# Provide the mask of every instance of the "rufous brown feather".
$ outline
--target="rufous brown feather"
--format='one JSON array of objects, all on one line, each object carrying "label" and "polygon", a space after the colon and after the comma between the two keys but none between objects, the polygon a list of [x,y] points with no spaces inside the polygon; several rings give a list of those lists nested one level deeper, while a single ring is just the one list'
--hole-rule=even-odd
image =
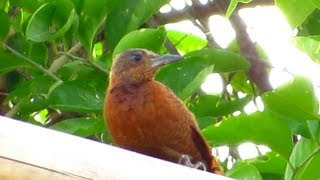
[{"label": "rufous brown feather", "polygon": [[116,57],[111,71],[109,84],[106,97],[104,113],[107,125],[114,141],[120,147],[151,156],[173,162],[178,163],[183,154],[191,158],[192,163],[202,162],[206,167],[207,171],[219,174],[223,174],[217,162],[212,155],[210,147],[202,136],[194,116],[183,103],[171,90],[161,83],[154,80],[154,76],[159,67],[172,62],[182,59],[182,57],[175,55],[166,55],[160,56],[150,51],[142,49],[133,49],[122,53]]}]

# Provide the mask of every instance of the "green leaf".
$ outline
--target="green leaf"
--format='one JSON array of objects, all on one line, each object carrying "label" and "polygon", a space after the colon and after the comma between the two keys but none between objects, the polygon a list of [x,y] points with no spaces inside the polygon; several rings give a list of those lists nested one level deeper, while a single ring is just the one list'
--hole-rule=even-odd
[{"label": "green leaf", "polygon": [[320,17],[320,11],[319,9],[315,9],[317,10],[314,10],[300,26],[298,26],[298,36],[315,36],[320,34],[320,28],[319,30],[320,23],[319,21]]},{"label": "green leaf", "polygon": [[102,80],[106,79],[105,74],[101,72],[98,71],[92,67],[85,64],[81,61],[73,61],[71,62],[66,64],[61,68],[59,69],[57,73],[61,79],[67,81],[79,79],[77,80],[93,80],[98,79]]},{"label": "green leaf", "polygon": [[106,20],[106,37],[110,50],[114,49],[121,38],[130,31],[135,30],[141,26],[145,22],[163,6],[169,2],[169,0],[137,0],[133,1],[131,0],[118,0],[116,4],[108,16]]},{"label": "green leaf", "polygon": [[37,76],[36,78],[28,81],[23,81],[17,85],[15,89],[11,91],[7,98],[6,99],[6,104],[10,101],[14,103],[16,103],[20,102],[20,109],[19,113],[25,115],[29,115],[34,112],[37,111],[47,108],[48,105],[47,96],[50,88],[54,82],[52,79],[46,76]]},{"label": "green leaf", "polygon": [[275,2],[276,4],[281,10],[283,12],[292,28],[295,28],[303,22],[312,12],[316,7],[315,6],[312,2],[311,0],[293,0],[295,1],[289,0],[276,0]]},{"label": "green leaf", "polygon": [[225,175],[232,178],[239,180],[248,180],[246,179],[255,180],[263,180],[257,168],[254,166],[247,163],[241,162],[237,162],[233,167],[231,170],[227,171]]},{"label": "green leaf", "polygon": [[207,41],[199,37],[192,34],[189,34],[177,31],[169,30],[167,31],[167,35],[169,39],[182,54],[185,54],[193,51],[202,49],[207,45]]},{"label": "green leaf", "polygon": [[105,125],[103,118],[73,118],[75,119],[70,119],[64,120],[50,127],[52,129],[60,131],[79,136],[83,137],[87,137],[93,135],[102,133],[106,130]]},{"label": "green leaf", "polygon": [[266,145],[283,156],[284,158],[288,159],[290,155],[292,147],[291,134],[289,128],[285,122],[284,122],[276,116],[272,114],[264,112],[257,112],[250,115],[242,114],[238,116],[228,118],[217,124],[213,126],[210,126],[203,130],[203,134],[207,139],[213,146],[226,145],[234,145],[249,141],[257,144],[261,144]]},{"label": "green leaf", "polygon": [[190,104],[189,109],[193,112],[196,117],[209,116],[216,116],[213,114],[215,114],[214,110],[221,99],[221,97],[220,96],[210,95],[202,95],[204,96],[200,96],[196,99]]},{"label": "green leaf", "polygon": [[110,0],[82,0],[81,3],[82,8],[80,14],[79,22],[78,37],[81,42],[88,52],[91,52],[94,39],[96,35],[96,34],[105,18],[110,12],[114,6],[114,4],[118,1]]},{"label": "green leaf", "polygon": [[51,107],[59,109],[65,111],[88,112],[102,112],[102,109],[104,101],[104,94],[106,87],[106,82],[99,80],[86,80],[80,79],[82,80],[77,80],[64,82],[60,84],[58,84],[54,87],[49,95],[49,100]]},{"label": "green leaf", "polygon": [[28,67],[31,65],[28,63],[24,60],[14,55],[4,51],[4,50],[0,48],[0,74],[6,73],[15,69],[19,67]]},{"label": "green leaf", "polygon": [[201,96],[193,102],[192,103],[189,108],[196,116],[196,117],[209,116],[219,117],[230,114],[238,110],[242,110],[244,106],[252,100],[252,99],[251,95],[241,99],[236,99],[232,101],[221,99],[221,97],[212,95],[205,95]]},{"label": "green leaf", "polygon": [[218,73],[227,72],[233,72],[241,70],[248,70],[249,66],[250,66],[247,60],[243,57],[238,54],[226,50],[216,49],[211,49],[207,48],[209,49],[204,49],[196,51],[194,51],[190,53],[185,55],[186,60],[187,59],[196,59],[210,62],[210,64],[214,64],[214,72],[220,72]]},{"label": "green leaf", "polygon": [[282,118],[287,121],[293,132],[295,132],[307,137],[311,137],[311,133],[308,127],[307,120],[320,120],[318,113],[318,102],[315,96],[312,83],[308,79],[300,77],[296,77],[293,81],[278,88],[271,92],[268,92],[262,95],[262,99],[264,103],[265,107],[265,111],[269,111],[277,116]]},{"label": "green leaf", "polygon": [[216,117],[208,116],[204,116],[202,117],[198,117],[196,118],[199,126],[201,130],[202,129],[203,129],[209,126],[210,125],[214,124],[215,123],[217,118]]},{"label": "green leaf", "polygon": [[245,160],[245,162],[255,166],[263,177],[266,176],[271,177],[269,176],[276,177],[280,177],[282,178],[286,169],[287,161],[277,153],[273,152],[269,152],[265,155],[261,155],[256,158],[247,160]]},{"label": "green leaf", "polygon": [[312,2],[313,2],[315,6],[317,6],[318,9],[320,9],[320,1],[318,0],[312,0]]},{"label": "green leaf", "polygon": [[144,29],[133,31],[129,33],[120,40],[113,53],[113,57],[114,56],[126,50],[134,48],[142,48],[150,50],[158,53],[163,46],[165,40],[166,34],[165,29],[160,27],[161,28],[155,29]]},{"label": "green leaf", "polygon": [[43,5],[34,13],[29,22],[26,31],[26,38],[36,42],[43,42],[49,40],[51,35],[53,32],[50,31],[51,21],[53,15],[56,7],[52,4],[48,3]]},{"label": "green leaf", "polygon": [[48,54],[48,50],[45,44],[43,43],[33,43],[29,41],[27,41],[23,35],[19,34],[15,35],[11,42],[10,46],[14,49],[22,54],[27,57],[31,59],[37,63],[45,67],[47,64]]},{"label": "green leaf", "polygon": [[225,17],[228,18],[229,18],[235,9],[237,5],[237,4],[241,2],[242,3],[248,3],[252,1],[253,0],[231,0],[231,1],[228,7]]},{"label": "green leaf", "polygon": [[305,138],[302,138],[296,145],[290,157],[290,161],[294,169],[293,171],[290,166],[287,166],[287,167],[285,175],[285,180],[295,179],[299,180],[308,179],[318,179],[320,175],[319,167],[320,161],[320,149],[316,141]]},{"label": "green leaf", "polygon": [[44,4],[38,8],[36,12],[31,17],[26,29],[26,35],[27,39],[36,42],[43,42],[55,39],[60,37],[64,35],[70,28],[74,23],[74,21],[78,21],[78,17],[73,7],[73,4],[69,1],[58,1],[58,0],[52,3],[48,3]]},{"label": "green leaf", "polygon": [[308,163],[301,168],[301,171],[300,169],[295,177],[300,180],[309,179],[316,179],[320,177],[319,167],[320,161],[320,151],[319,147],[316,151],[315,149],[315,154],[311,156],[313,157],[308,161]]},{"label": "green leaf", "polygon": [[5,39],[10,29],[10,22],[9,18],[7,14],[4,10],[0,9],[0,20],[1,24],[0,33],[0,43],[1,41],[1,40]]},{"label": "green leaf", "polygon": [[293,39],[293,43],[301,50],[307,53],[315,62],[320,63],[320,41],[317,40],[311,37],[294,37]]},{"label": "green leaf", "polygon": [[190,53],[185,55],[185,60],[174,63],[161,69],[156,75],[156,79],[162,82],[166,85],[170,87],[175,93],[178,96],[182,99],[184,99],[192,94],[197,91],[208,75],[214,71],[219,72],[225,72],[236,71],[240,70],[247,69],[249,66],[248,62],[243,58],[237,54],[227,51],[223,50],[211,49],[203,49],[198,51],[194,51]]},{"label": "green leaf", "polygon": [[28,11],[31,12],[35,11],[39,6],[40,2],[39,4],[38,0],[11,0],[9,1],[11,6],[15,6],[20,7],[23,9]]},{"label": "green leaf", "polygon": [[252,84],[248,81],[248,77],[247,73],[243,71],[239,71],[239,72],[234,73],[230,82],[230,85],[231,83],[233,89],[238,92],[240,91],[247,94],[253,94],[254,88]]},{"label": "green leaf", "polygon": [[213,71],[214,66],[209,62],[201,59],[199,63],[199,59],[192,58],[191,58],[175,63],[161,69],[156,75],[156,79],[167,85],[170,89],[174,91],[176,95],[182,99],[184,99],[188,97],[200,88],[201,85],[204,81],[207,76]]}]

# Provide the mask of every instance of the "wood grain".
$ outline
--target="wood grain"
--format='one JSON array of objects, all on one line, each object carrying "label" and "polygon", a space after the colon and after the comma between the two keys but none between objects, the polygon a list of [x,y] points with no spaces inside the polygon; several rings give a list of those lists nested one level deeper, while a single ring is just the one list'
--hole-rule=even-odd
[{"label": "wood grain", "polygon": [[146,156],[112,146],[48,129],[0,116],[0,179],[33,179],[57,180],[62,179],[87,179],[104,180],[115,179],[120,180],[135,179],[139,180],[150,179],[171,179],[175,177],[179,179],[207,179],[228,180],[229,178],[197,170]]}]

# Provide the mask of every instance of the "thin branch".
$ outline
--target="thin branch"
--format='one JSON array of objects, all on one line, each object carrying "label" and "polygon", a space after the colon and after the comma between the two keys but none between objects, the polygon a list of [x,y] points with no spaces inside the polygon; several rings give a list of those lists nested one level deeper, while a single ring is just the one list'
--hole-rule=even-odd
[{"label": "thin branch", "polygon": [[205,35],[208,42],[208,47],[215,48],[221,48],[216,41],[215,41],[209,28],[209,20],[207,16],[206,18],[202,19],[200,19],[192,20],[193,24],[199,28],[204,34]]},{"label": "thin branch", "polygon": [[99,65],[89,60],[85,59],[79,57],[66,52],[60,52],[58,53],[68,57],[72,59],[79,60],[87,64],[100,71],[106,74],[107,76],[109,73],[110,72]]},{"label": "thin branch", "polygon": [[[50,74],[51,73],[55,73],[58,70],[65,64],[69,61],[69,57],[67,55],[63,55],[58,58],[54,60],[49,69]],[[67,53],[70,54],[72,54],[78,51],[79,51],[79,50],[82,46],[80,42],[79,42],[71,48]]]},{"label": "thin branch", "polygon": [[[198,17],[194,19],[191,19],[191,20],[195,26],[197,26],[204,34],[205,35],[208,42],[207,46],[211,48],[221,48],[215,40],[212,35],[211,31],[209,27],[209,17],[211,16],[204,16],[202,17]],[[192,6],[199,7],[202,5],[199,0],[192,0]]]},{"label": "thin branch", "polygon": [[39,70],[43,72],[49,76],[57,81],[62,81],[62,80],[51,72],[46,69],[39,64],[37,63],[33,60],[27,57],[21,53],[17,51],[9,46],[5,44],[2,45],[12,53],[17,56],[23,59]]},{"label": "thin branch", "polygon": [[[243,21],[238,14],[238,10],[242,8],[250,7],[254,7],[258,5],[272,5],[275,3],[271,0],[255,0],[250,3],[244,4],[240,3],[230,18],[230,20],[236,32],[236,37],[238,41],[240,48],[242,54],[247,58],[251,65],[248,74],[249,78],[257,85],[261,93],[268,91],[273,89],[269,81],[268,76],[267,69],[270,66],[260,59],[254,44],[251,40],[246,30],[246,25]],[[208,22],[208,18],[213,15],[217,14],[224,15],[228,7],[229,3],[224,0],[220,0],[210,1],[206,4],[197,3],[197,0],[193,0],[193,4],[191,6],[187,6],[183,9],[178,11],[174,9],[168,13],[159,13],[154,16],[148,22],[156,22],[157,25],[161,25],[185,20],[191,20],[198,27],[204,32],[211,47],[219,47],[210,33]]]},{"label": "thin branch", "polygon": [[177,49],[175,44],[172,43],[169,38],[166,38],[165,42],[165,46],[167,50],[168,51],[172,54],[180,54]]},{"label": "thin branch", "polygon": [[10,118],[14,117],[15,113],[16,115],[17,113],[20,109],[22,103],[24,99],[25,98],[22,99],[8,111],[5,115],[6,117],[10,117]]},{"label": "thin branch", "polygon": [[0,90],[0,96],[8,96],[8,93],[6,92],[1,92]]},{"label": "thin branch", "polygon": [[232,24],[235,30],[238,43],[239,43],[240,49],[242,54],[247,58],[251,65],[248,74],[249,78],[258,86],[261,93],[272,90],[273,89],[269,81],[269,76],[267,72],[267,70],[270,66],[260,58],[255,46],[255,45],[251,40],[248,33],[247,34],[246,28],[247,28],[245,24],[238,14],[239,13],[233,13],[233,14],[230,18]]},{"label": "thin branch", "polygon": [[[179,54],[178,50],[176,49],[176,45],[173,44],[168,37],[166,37],[164,46],[166,47],[166,51],[163,53],[167,53],[168,51],[172,54]],[[148,25],[147,26],[152,28],[155,27],[159,26],[159,25],[156,19],[152,19],[152,18],[144,24]]]}]

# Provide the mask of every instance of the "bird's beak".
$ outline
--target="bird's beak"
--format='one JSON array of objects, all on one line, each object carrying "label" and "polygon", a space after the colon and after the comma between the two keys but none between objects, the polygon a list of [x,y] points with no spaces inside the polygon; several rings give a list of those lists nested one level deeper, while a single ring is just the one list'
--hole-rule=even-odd
[{"label": "bird's beak", "polygon": [[179,60],[183,59],[183,57],[179,55],[163,55],[161,56],[157,56],[151,59],[151,64],[152,62],[151,67],[153,68],[157,68],[163,65],[165,65]]}]

